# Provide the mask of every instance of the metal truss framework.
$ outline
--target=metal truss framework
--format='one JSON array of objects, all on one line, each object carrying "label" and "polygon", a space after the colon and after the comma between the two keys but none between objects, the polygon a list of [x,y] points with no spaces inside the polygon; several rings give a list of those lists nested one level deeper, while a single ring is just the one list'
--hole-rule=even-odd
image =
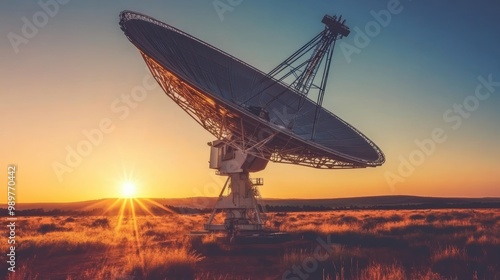
[{"label": "metal truss framework", "polygon": [[371,164],[363,164],[353,161],[349,161],[333,155],[325,156],[325,151],[301,140],[294,136],[292,132],[276,127],[249,113],[243,116],[242,110],[223,103],[189,84],[173,73],[163,67],[152,58],[140,51],[152,74],[169,97],[199,124],[218,139],[224,141],[235,148],[240,149],[260,158],[268,159],[274,162],[300,165],[324,169],[339,169],[362,168],[372,166]]}]

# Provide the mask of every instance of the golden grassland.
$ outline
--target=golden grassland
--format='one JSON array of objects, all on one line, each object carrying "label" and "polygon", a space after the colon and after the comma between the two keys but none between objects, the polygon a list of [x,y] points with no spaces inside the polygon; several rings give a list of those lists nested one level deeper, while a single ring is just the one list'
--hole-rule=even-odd
[{"label": "golden grassland", "polygon": [[[152,216],[148,215],[94,216],[19,217],[16,226],[16,273],[7,273],[6,269],[0,272],[0,278],[15,279],[220,279],[308,279],[500,279],[500,209],[480,209],[476,210],[349,210],[322,212],[268,213],[270,227],[292,233],[292,240],[279,244],[242,245],[226,243],[213,234],[200,237],[189,236],[190,231],[200,229],[207,218],[206,214]],[[313,258],[319,245],[318,238],[329,241],[329,250],[321,249],[322,260]],[[7,252],[8,244],[4,241],[1,246],[2,252]],[[5,227],[0,234],[8,236]],[[300,273],[294,273],[294,267],[300,269]]]}]

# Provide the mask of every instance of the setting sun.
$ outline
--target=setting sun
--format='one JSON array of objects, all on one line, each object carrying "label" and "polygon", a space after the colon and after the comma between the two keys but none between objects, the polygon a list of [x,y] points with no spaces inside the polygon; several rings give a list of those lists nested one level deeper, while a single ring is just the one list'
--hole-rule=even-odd
[{"label": "setting sun", "polygon": [[125,182],[122,186],[122,196],[126,198],[130,198],[135,197],[136,193],[136,187],[134,183],[130,182]]}]

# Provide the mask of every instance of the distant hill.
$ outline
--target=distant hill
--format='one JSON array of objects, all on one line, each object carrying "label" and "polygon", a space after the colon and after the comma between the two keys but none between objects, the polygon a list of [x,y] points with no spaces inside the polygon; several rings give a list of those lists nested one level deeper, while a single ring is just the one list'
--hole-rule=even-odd
[{"label": "distant hill", "polygon": [[[282,207],[290,209],[305,207],[309,209],[324,208],[338,209],[349,208],[377,208],[381,209],[390,208],[435,208],[474,207],[483,205],[489,207],[500,208],[500,198],[460,198],[426,197],[398,195],[396,196],[377,196],[345,198],[317,199],[264,199],[260,202],[271,208]],[[115,198],[108,198],[108,199],[63,203],[19,203],[15,206],[17,210],[35,209],[42,209],[45,211],[57,210],[66,211],[87,211],[99,209],[118,208],[122,204]],[[206,208],[210,208],[216,203],[216,198],[212,197],[194,197],[190,198],[166,198],[138,199],[149,208],[169,205],[169,206],[201,209]],[[7,208],[4,203],[0,208]]]}]

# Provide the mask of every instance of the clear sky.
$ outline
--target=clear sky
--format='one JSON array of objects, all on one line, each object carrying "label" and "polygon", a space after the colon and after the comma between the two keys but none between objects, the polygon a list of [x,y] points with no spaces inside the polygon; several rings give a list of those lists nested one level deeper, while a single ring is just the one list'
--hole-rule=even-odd
[{"label": "clear sky", "polygon": [[[363,132],[385,152],[386,162],[381,168],[354,170],[317,170],[312,168],[271,163],[266,170],[253,176],[266,178],[261,194],[269,198],[321,198],[401,194],[435,196],[464,196],[471,197],[500,196],[500,3],[494,0],[482,1],[341,1],[255,0],[111,1],[42,0],[38,1],[3,1],[0,10],[0,47],[1,53],[0,82],[0,148],[1,180],[6,186],[7,164],[17,164],[17,202],[74,201],[119,196],[124,181],[136,183],[138,197],[173,197],[216,196],[223,180],[208,169],[209,147],[205,144],[214,139],[179,108],[154,84],[139,53],[123,34],[118,25],[120,11],[127,9],[147,14],[189,33],[267,72],[323,29],[321,18],[326,13],[343,15],[353,32],[337,46],[324,106]],[[126,98],[141,90],[145,92],[139,100],[127,102]]]}]

